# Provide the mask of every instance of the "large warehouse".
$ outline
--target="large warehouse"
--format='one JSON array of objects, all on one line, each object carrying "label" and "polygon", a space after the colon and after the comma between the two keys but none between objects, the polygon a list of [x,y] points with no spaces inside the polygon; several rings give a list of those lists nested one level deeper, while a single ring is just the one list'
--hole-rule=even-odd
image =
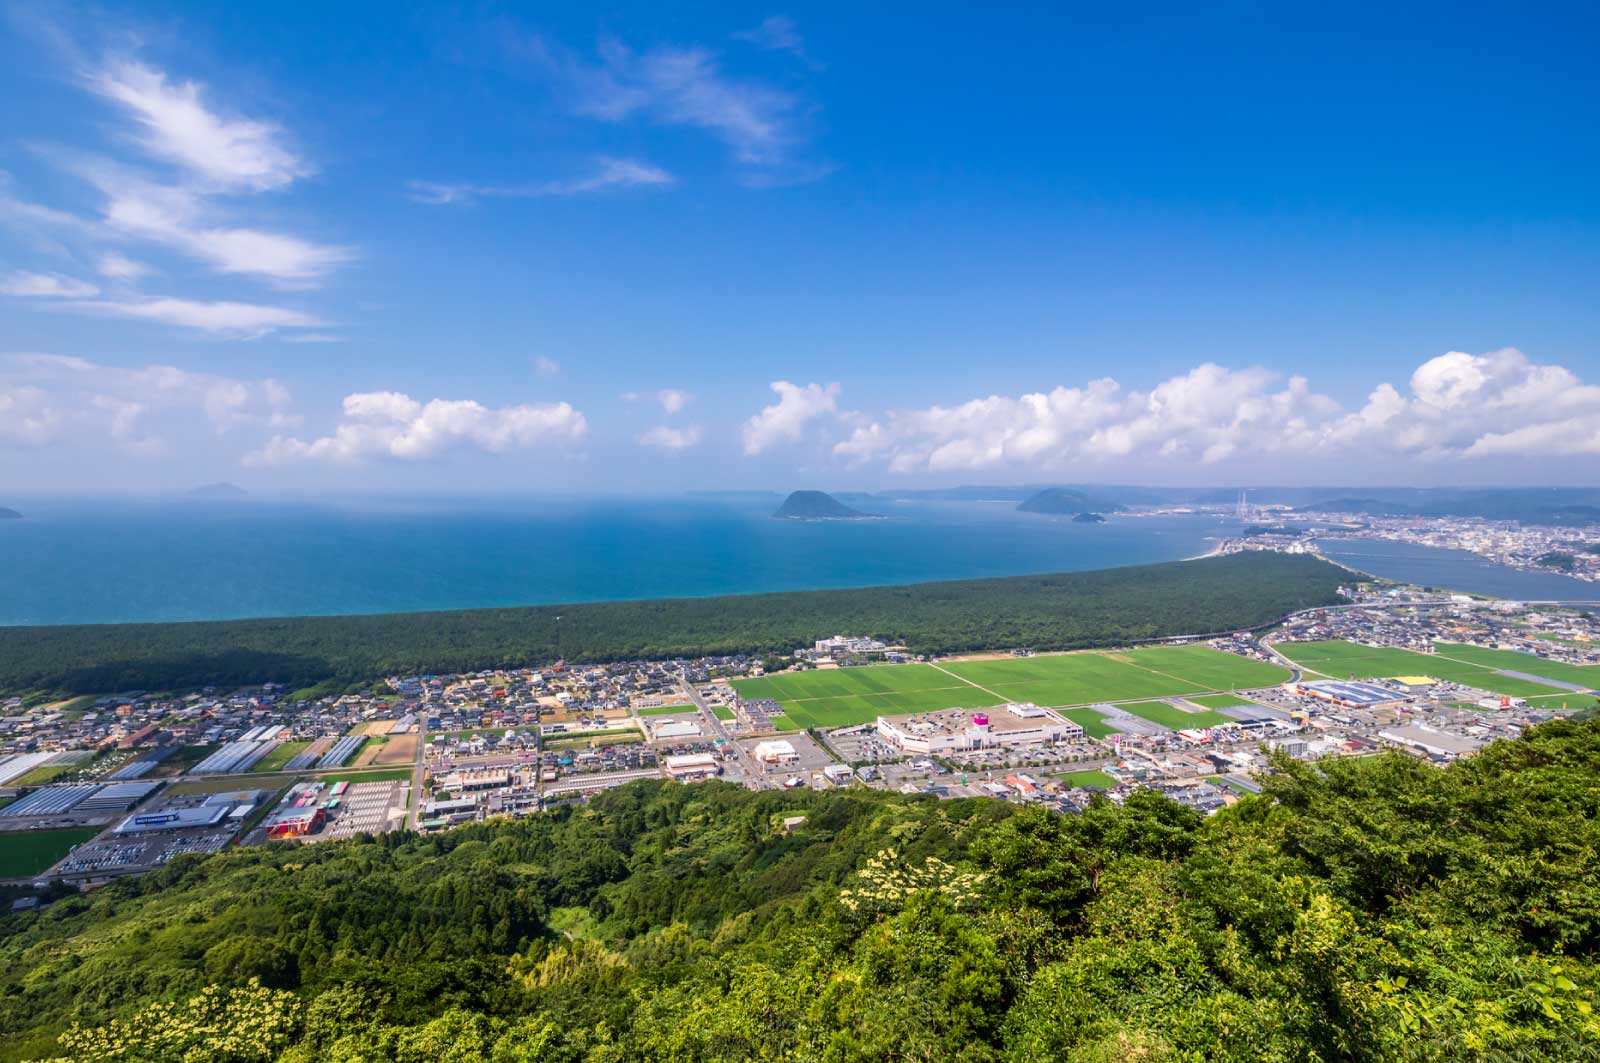
[{"label": "large warehouse", "polygon": [[907,753],[936,754],[988,748],[1022,747],[1081,739],[1084,733],[1079,725],[1056,712],[1030,703],[1014,703],[978,712],[959,709],[881,717],[877,721],[877,734],[886,742]]},{"label": "large warehouse", "polygon": [[1312,681],[1286,685],[1293,693],[1316,697],[1346,708],[1377,709],[1392,707],[1407,703],[1413,700],[1410,696],[1376,683],[1353,681]]}]

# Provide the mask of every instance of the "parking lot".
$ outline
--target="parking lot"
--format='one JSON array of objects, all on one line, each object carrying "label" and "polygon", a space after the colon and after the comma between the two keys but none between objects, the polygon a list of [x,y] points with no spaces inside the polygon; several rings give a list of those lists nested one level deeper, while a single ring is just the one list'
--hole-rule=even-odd
[{"label": "parking lot", "polygon": [[772,740],[787,741],[793,746],[798,758],[795,763],[783,765],[761,765],[762,777],[770,779],[783,779],[793,775],[806,776],[838,761],[808,735],[800,732],[785,732],[754,738],[738,739],[739,744],[753,756],[754,749],[763,742]]},{"label": "parking lot", "polygon": [[362,832],[377,834],[403,826],[409,798],[409,783],[402,781],[352,783],[339,798],[339,806],[332,811],[322,831],[306,840],[327,840],[349,837]]},{"label": "parking lot", "polygon": [[840,728],[826,733],[826,744],[837,752],[839,761],[846,763],[891,763],[905,759],[905,754],[879,737],[874,726]]}]

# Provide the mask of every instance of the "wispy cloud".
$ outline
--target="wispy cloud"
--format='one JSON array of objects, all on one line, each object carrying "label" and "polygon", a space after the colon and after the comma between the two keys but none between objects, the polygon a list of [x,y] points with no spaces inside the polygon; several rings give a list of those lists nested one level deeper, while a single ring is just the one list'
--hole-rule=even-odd
[{"label": "wispy cloud", "polygon": [[676,388],[665,388],[652,392],[642,392],[632,391],[622,393],[621,398],[628,402],[653,401],[659,404],[664,412],[669,415],[675,414],[685,408],[694,399],[694,395],[688,391]]},{"label": "wispy cloud", "polygon": [[268,305],[227,301],[201,301],[170,297],[152,297],[135,299],[74,301],[60,305],[85,312],[154,322],[239,338],[256,338],[279,329],[303,329],[320,327],[323,323],[314,316],[292,309]]},{"label": "wispy cloud", "polygon": [[62,275],[19,271],[0,278],[0,294],[18,297],[71,298],[84,298],[98,295],[99,289],[95,285]]},{"label": "wispy cloud", "polygon": [[117,252],[110,252],[101,256],[97,264],[97,270],[101,275],[114,280],[134,280],[151,272],[151,267]]},{"label": "wispy cloud", "polygon": [[103,214],[105,224],[119,235],[159,243],[207,264],[222,273],[257,275],[297,287],[316,281],[355,256],[350,248],[316,243],[294,236],[258,229],[213,223],[211,198],[184,186],[159,184],[148,180],[128,168],[94,157],[64,156],[65,166],[98,189],[106,198]]},{"label": "wispy cloud", "polygon": [[519,40],[517,52],[551,79],[576,113],[614,124],[639,118],[661,126],[681,126],[702,130],[724,143],[752,183],[772,184],[820,177],[831,168],[806,158],[815,107],[800,94],[765,81],[726,74],[716,51],[700,46],[660,45],[638,52],[615,38],[602,38],[593,60],[536,35]]},{"label": "wispy cloud", "polygon": [[612,189],[636,187],[658,187],[674,184],[674,177],[663,169],[637,160],[601,157],[593,174],[563,180],[509,185],[487,185],[464,183],[446,183],[416,180],[408,183],[410,197],[417,202],[434,205],[465,203],[484,198],[536,198],[573,196]]},{"label": "wispy cloud", "polygon": [[163,72],[133,59],[114,59],[86,75],[85,82],[93,91],[121,105],[137,123],[138,141],[149,154],[173,162],[219,188],[260,191],[279,188],[310,172],[310,167],[284,146],[284,131],[273,123],[222,115],[202,102],[203,87],[194,81],[172,82]]},{"label": "wispy cloud", "polygon": [[806,53],[803,39],[794,20],[787,15],[770,15],[752,29],[732,33],[733,39],[745,42],[767,51],[786,51],[815,69],[817,66]]},{"label": "wispy cloud", "polygon": [[424,403],[398,392],[353,393],[343,400],[341,420],[331,434],[308,440],[276,435],[264,447],[244,458],[247,465],[265,466],[307,461],[351,464],[378,457],[415,461],[434,457],[452,448],[469,447],[495,454],[539,445],[575,443],[585,438],[588,428],[584,415],[565,402],[525,404],[491,408],[471,400],[435,399]]},{"label": "wispy cloud", "polygon": [[47,144],[33,145],[40,156],[95,188],[104,198],[97,218],[26,199],[13,191],[9,179],[0,174],[0,221],[28,235],[39,250],[98,262],[102,277],[132,283],[152,270],[120,249],[137,241],[173,250],[220,273],[262,278],[279,287],[309,287],[355,257],[353,249],[302,238],[241,218],[245,205],[258,202],[260,193],[282,191],[312,168],[286,145],[286,133],[275,123],[226,113],[214,106],[211,92],[196,82],[176,80],[150,64],[125,56],[114,56],[96,63],[74,60],[83,69],[79,83],[96,96],[112,103],[128,121],[121,143],[131,143],[142,160],[111,159],[119,139],[92,151]]},{"label": "wispy cloud", "polygon": [[638,441],[641,445],[666,452],[677,452],[693,447],[701,441],[703,431],[699,425],[689,425],[682,428],[676,428],[665,425],[658,425],[648,430],[638,437]]},{"label": "wispy cloud", "polygon": [[551,357],[541,355],[533,358],[532,362],[535,373],[544,377],[552,377],[558,375],[561,371],[561,364]]}]

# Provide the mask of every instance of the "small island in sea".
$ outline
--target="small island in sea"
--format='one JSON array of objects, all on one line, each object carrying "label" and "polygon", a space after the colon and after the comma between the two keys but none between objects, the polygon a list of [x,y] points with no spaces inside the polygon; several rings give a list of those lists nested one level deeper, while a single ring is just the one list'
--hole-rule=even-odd
[{"label": "small island in sea", "polygon": [[1087,511],[1083,511],[1075,514],[1071,519],[1075,523],[1089,523],[1098,524],[1106,522],[1106,518],[1099,513]]},{"label": "small island in sea", "polygon": [[238,486],[228,482],[217,482],[199,485],[187,492],[191,497],[214,498],[235,498],[244,496],[247,492]]},{"label": "small island in sea", "polygon": [[773,518],[799,520],[839,520],[880,519],[849,507],[825,492],[810,490],[793,491],[773,514]]},{"label": "small island in sea", "polygon": [[1091,514],[1098,516],[1100,511],[1113,511],[1123,507],[1104,499],[1092,498],[1083,491],[1070,488],[1054,487],[1041,490],[1021,502],[1016,509],[1022,512],[1055,515]]},{"label": "small island in sea", "polygon": [[23,519],[23,514],[16,510],[4,507],[0,507],[0,520],[9,519]]}]

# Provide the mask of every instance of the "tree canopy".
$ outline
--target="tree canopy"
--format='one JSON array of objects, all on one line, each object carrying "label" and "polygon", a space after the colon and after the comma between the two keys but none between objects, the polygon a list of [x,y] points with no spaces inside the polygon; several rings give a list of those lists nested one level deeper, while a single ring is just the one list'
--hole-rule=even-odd
[{"label": "tree canopy", "polygon": [[751,792],[724,784],[635,783],[574,807],[432,835],[394,834],[312,846],[284,843],[178,860],[161,872],[0,921],[0,1058],[203,1063],[354,1061],[417,1063],[944,1060],[1315,1061],[1578,1060],[1600,1058],[1596,950],[1600,940],[1600,721],[1553,722],[1443,770],[1397,754],[1308,765],[1281,760],[1263,792],[1207,819],[1148,790],[1071,816],[1037,807],[864,792]]}]

